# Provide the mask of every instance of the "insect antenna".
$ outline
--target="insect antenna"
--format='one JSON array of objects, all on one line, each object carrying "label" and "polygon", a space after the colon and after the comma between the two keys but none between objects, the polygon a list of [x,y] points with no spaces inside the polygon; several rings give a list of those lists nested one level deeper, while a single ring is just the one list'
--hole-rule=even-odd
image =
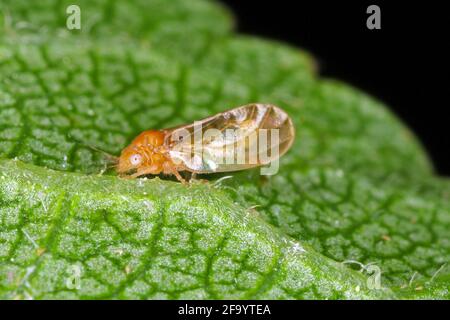
[{"label": "insect antenna", "polygon": [[69,136],[70,138],[77,143],[78,143],[84,146],[102,154],[103,154],[108,162],[107,169],[117,166],[119,158],[97,147],[82,141],[70,135]]}]

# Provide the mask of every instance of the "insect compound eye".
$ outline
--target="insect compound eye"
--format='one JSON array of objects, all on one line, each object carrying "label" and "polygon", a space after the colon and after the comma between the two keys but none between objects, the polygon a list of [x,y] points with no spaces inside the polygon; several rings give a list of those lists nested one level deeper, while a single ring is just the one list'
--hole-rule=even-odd
[{"label": "insect compound eye", "polygon": [[141,155],[137,154],[134,154],[130,156],[129,160],[132,165],[135,166],[139,165],[141,163],[142,159]]}]

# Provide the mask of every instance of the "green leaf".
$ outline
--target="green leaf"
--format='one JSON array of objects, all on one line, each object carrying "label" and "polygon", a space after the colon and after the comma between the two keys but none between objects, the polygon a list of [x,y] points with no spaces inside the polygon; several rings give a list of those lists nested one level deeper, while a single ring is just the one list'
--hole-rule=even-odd
[{"label": "green leaf", "polygon": [[[57,172],[12,161],[1,161],[2,185],[1,193],[3,218],[2,225],[6,230],[2,235],[9,240],[2,248],[3,264],[1,270],[2,291],[5,298],[29,297],[38,298],[283,298],[365,298],[393,296],[388,289],[372,293],[366,289],[363,276],[321,255],[307,246],[303,246],[262,221],[256,212],[234,204],[223,191],[213,184],[196,184],[187,188],[177,183],[169,183],[156,179],[149,181],[128,181],[110,177],[96,177]],[[68,290],[67,281],[72,276],[73,266],[80,266],[81,281],[79,290]]]},{"label": "green leaf", "polygon": [[[5,158],[0,161],[0,296],[7,298],[320,298],[449,298],[450,222],[449,181],[433,178],[430,163],[413,136],[381,103],[337,81],[317,79],[313,60],[306,54],[285,45],[231,34],[229,13],[209,1],[170,1],[78,1],[88,28],[73,32],[65,29],[65,1],[48,0],[31,5],[25,1],[3,1],[1,8],[5,29],[0,43],[0,154]],[[274,176],[260,176],[257,169],[231,174],[231,178],[218,181],[222,174],[202,176],[210,182],[185,186],[166,178],[125,181],[113,176],[98,176],[104,165],[102,156],[76,141],[83,141],[117,155],[140,131],[186,123],[253,100],[281,105],[293,118],[298,133],[293,147],[280,163],[280,172]],[[370,285],[376,271],[381,271],[381,289]]]},{"label": "green leaf", "polygon": [[[217,4],[212,4],[208,1],[194,0],[190,1],[176,0],[169,1],[157,0],[110,1],[106,0],[77,0],[76,2],[68,0],[45,0],[37,2],[30,2],[26,0],[5,0],[0,3],[0,10],[2,14],[0,27],[3,31],[0,35],[1,40],[15,44],[19,42],[45,44],[50,41],[76,43],[93,39],[97,41],[109,41],[130,45],[137,42],[152,51],[156,49],[170,55],[176,55],[190,60],[200,56],[206,50],[213,39],[224,37],[232,29],[232,20],[230,14]],[[78,5],[81,12],[81,30],[70,30],[66,29],[67,9],[72,4]],[[180,51],[189,52],[179,56]]]}]

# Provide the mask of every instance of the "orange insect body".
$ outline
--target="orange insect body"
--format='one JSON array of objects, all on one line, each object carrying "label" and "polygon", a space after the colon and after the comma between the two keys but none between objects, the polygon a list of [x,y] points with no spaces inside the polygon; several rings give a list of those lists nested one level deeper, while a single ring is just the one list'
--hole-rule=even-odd
[{"label": "orange insect body", "polygon": [[[174,174],[180,182],[185,182],[179,172],[184,171],[195,173],[207,173],[233,171],[241,170],[264,165],[276,160],[290,148],[294,139],[294,129],[291,119],[283,110],[273,105],[259,104],[251,104],[226,111],[191,124],[163,130],[148,130],[141,133],[122,151],[120,156],[117,160],[116,169],[119,175],[124,177],[135,178],[143,175]],[[267,144],[267,138],[260,134],[271,130],[270,138],[276,138],[275,143]],[[257,160],[252,162],[248,160],[253,156]],[[265,157],[259,157],[264,153],[271,154]],[[225,156],[232,161],[223,161]],[[198,141],[201,147],[196,149]],[[229,130],[234,130],[230,136]],[[195,140],[200,133],[200,139]],[[240,157],[242,162],[236,161]]]}]

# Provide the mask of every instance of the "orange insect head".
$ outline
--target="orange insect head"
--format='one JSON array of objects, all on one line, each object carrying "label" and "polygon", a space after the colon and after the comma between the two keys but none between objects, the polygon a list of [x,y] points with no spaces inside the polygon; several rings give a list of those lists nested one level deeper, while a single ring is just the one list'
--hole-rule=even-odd
[{"label": "orange insect head", "polygon": [[143,132],[134,139],[129,146],[122,150],[121,154],[118,160],[117,168],[118,174],[124,174],[135,171],[144,166],[153,166],[155,172],[160,171],[162,163],[164,162],[164,156],[162,155],[162,151],[160,147],[164,144],[164,140],[165,136],[164,132],[156,130],[148,130]]}]

